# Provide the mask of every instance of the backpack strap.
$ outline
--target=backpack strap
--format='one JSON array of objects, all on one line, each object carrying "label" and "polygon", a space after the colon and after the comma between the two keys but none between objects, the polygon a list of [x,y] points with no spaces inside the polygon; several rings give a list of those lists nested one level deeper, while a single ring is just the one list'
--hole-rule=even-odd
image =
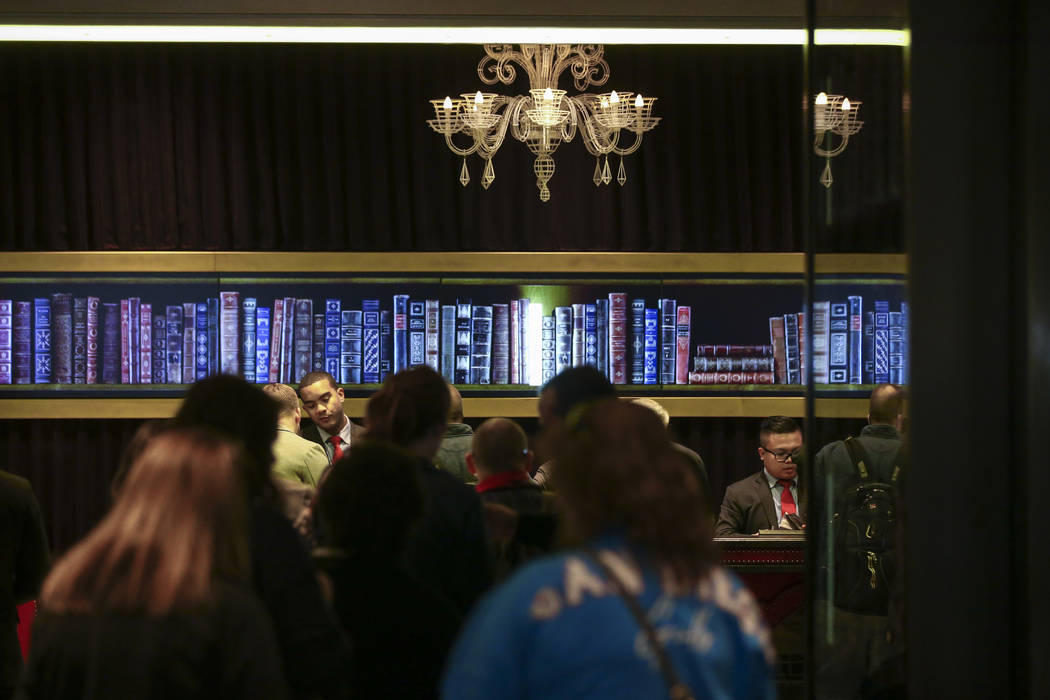
[{"label": "backpack strap", "polygon": [[863,481],[869,479],[869,472],[866,464],[869,458],[865,449],[862,444],[851,436],[846,438],[844,443],[855,468]]}]

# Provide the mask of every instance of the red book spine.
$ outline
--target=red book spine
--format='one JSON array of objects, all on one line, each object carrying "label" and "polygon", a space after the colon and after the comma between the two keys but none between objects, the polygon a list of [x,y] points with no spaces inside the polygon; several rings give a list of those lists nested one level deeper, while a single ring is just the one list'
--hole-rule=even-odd
[{"label": "red book spine", "polygon": [[139,371],[138,384],[152,384],[152,321],[151,304],[143,303],[140,305],[139,360]]},{"label": "red book spine", "polygon": [[522,384],[520,374],[520,312],[519,305],[515,299],[510,304],[510,358],[509,362],[510,368],[510,384]]},{"label": "red book spine", "polygon": [[98,383],[98,364],[99,332],[98,328],[100,301],[99,297],[87,297],[86,329],[87,342],[86,353],[86,373],[85,380],[88,385]]},{"label": "red book spine", "polygon": [[675,384],[687,384],[689,377],[689,363],[691,320],[691,306],[678,306],[676,314],[676,361]]},{"label": "red book spine", "polygon": [[269,373],[269,382],[273,383],[278,381],[281,364],[281,350],[283,346],[284,306],[284,301],[281,297],[274,300],[273,315],[271,321],[271,343]]},{"label": "red book spine", "polygon": [[239,319],[240,303],[239,292],[220,292],[220,315],[219,319],[220,329],[220,373],[236,376],[241,375],[240,348],[240,323]]},{"label": "red book spine", "polygon": [[770,337],[773,350],[774,364],[776,383],[787,384],[786,348],[785,329],[783,315],[769,318],[770,328]]},{"label": "red book spine", "polygon": [[718,345],[702,344],[697,346],[697,356],[702,357],[730,357],[753,356],[770,356],[774,353],[771,345]]},{"label": "red book spine", "polygon": [[613,384],[628,384],[627,365],[628,327],[627,297],[626,293],[609,293],[609,351],[610,377]]},{"label": "red book spine", "polygon": [[689,385],[713,385],[730,384],[734,385],[749,384],[774,384],[775,372],[693,372],[688,375]]},{"label": "red book spine", "polygon": [[129,299],[122,299],[120,303],[121,335],[121,384],[131,384],[131,365],[130,356],[132,351],[131,344],[131,331],[130,308]]}]

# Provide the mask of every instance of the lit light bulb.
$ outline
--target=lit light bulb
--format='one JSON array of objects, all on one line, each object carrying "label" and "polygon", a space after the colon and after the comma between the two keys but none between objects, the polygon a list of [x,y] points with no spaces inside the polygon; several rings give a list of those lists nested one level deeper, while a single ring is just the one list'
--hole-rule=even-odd
[{"label": "lit light bulb", "polygon": [[607,98],[603,96],[600,100],[600,104],[603,109],[607,109],[609,107],[609,103]]},{"label": "lit light bulb", "polygon": [[828,100],[826,92],[821,92],[816,96],[815,103],[817,105],[827,105]]},{"label": "lit light bulb", "polygon": [[609,99],[610,103],[614,104],[618,104],[619,102],[619,97],[616,91],[614,90],[613,90],[610,95]]},{"label": "lit light bulb", "polygon": [[475,105],[479,105],[483,104],[484,100],[482,93],[479,92],[481,91],[477,91],[474,98]]},{"label": "lit light bulb", "polygon": [[643,98],[641,94],[638,94],[635,99],[634,104],[635,108],[641,108],[644,104]]},{"label": "lit light bulb", "polygon": [[452,109],[452,102],[450,96],[446,96],[443,103],[443,109],[448,110]]},{"label": "lit light bulb", "polygon": [[850,103],[848,99],[849,98],[844,98],[842,102],[841,107],[842,111],[849,111],[851,107]]},{"label": "lit light bulb", "polygon": [[544,92],[543,97],[544,101],[549,102],[553,102],[553,93],[551,88],[547,87]]}]

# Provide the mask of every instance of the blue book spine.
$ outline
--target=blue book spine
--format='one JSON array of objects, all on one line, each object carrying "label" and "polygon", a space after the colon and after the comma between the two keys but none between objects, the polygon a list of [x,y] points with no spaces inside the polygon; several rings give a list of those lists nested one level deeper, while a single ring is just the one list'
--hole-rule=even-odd
[{"label": "blue book spine", "polygon": [[208,310],[208,303],[197,303],[195,316],[196,334],[195,356],[196,380],[205,379],[209,373],[208,367],[209,355]]},{"label": "blue book spine", "polygon": [[492,311],[492,306],[472,306],[470,354],[471,358],[469,379],[471,384],[491,384],[491,374]]},{"label": "blue book spine", "polygon": [[257,360],[256,349],[256,332],[257,298],[243,298],[242,303],[241,328],[241,361],[243,378],[250,383],[255,382]]},{"label": "blue book spine", "polygon": [[167,363],[167,315],[161,315],[159,312],[152,317],[153,334],[152,363],[152,384],[168,384]]},{"label": "blue book spine", "polygon": [[259,306],[256,312],[256,358],[255,379],[256,383],[263,384],[269,383],[270,352],[271,342],[271,311],[269,307]]},{"label": "blue book spine", "polygon": [[409,299],[408,295],[399,294],[393,296],[393,364],[392,371],[396,373],[408,367],[408,303]]},{"label": "blue book spine", "polygon": [[121,352],[121,343],[120,320],[121,312],[119,303],[102,303],[102,371],[101,382],[108,384],[120,384]]},{"label": "blue book spine", "polygon": [[556,372],[556,320],[554,315],[544,315],[541,319],[541,380],[544,385],[554,377]]},{"label": "blue book spine", "polygon": [[50,383],[52,375],[51,345],[52,339],[50,298],[34,298],[34,359],[33,363],[34,371],[34,383]]},{"label": "blue book spine", "polygon": [[889,381],[889,303],[885,301],[874,301],[873,321],[873,336],[872,340],[873,346],[873,369],[871,383],[881,384]]},{"label": "blue book spine", "polygon": [[584,336],[585,340],[584,355],[584,364],[598,367],[598,345],[597,322],[597,306],[594,304],[584,304]]},{"label": "blue book spine", "polygon": [[799,360],[799,347],[798,324],[797,314],[792,313],[783,315],[785,330],[785,351],[787,378],[787,384],[800,384],[801,380]]},{"label": "blue book spine", "polygon": [[[8,385],[13,383],[13,299],[0,299],[0,384]],[[85,305],[85,329],[86,327],[86,303]]]},{"label": "blue book spine", "polygon": [[659,299],[658,304],[660,315],[660,341],[659,380],[661,384],[675,384],[677,343],[676,326],[677,317],[676,310],[677,303],[675,299]]},{"label": "blue book spine", "polygon": [[875,371],[876,347],[876,335],[875,322],[876,314],[872,311],[864,311],[863,328],[862,377],[865,384],[874,383]]},{"label": "blue book spine", "polygon": [[630,383],[640,385],[645,384],[645,299],[640,299],[632,299],[631,315],[630,358],[631,366]]},{"label": "blue book spine", "polygon": [[909,308],[908,302],[901,302],[900,306],[901,310],[902,359],[902,364],[900,370],[900,384],[904,384],[909,381],[910,369],[910,331]]},{"label": "blue book spine", "polygon": [[443,305],[441,311],[441,372],[447,383],[455,383],[456,324],[456,305]]},{"label": "blue book spine", "polygon": [[362,312],[358,310],[346,310],[341,313],[340,370],[339,380],[341,384],[361,384],[362,345],[363,330],[362,325]]},{"label": "blue book spine", "polygon": [[392,317],[390,310],[386,309],[380,311],[380,382],[385,381],[386,377],[392,372],[393,362]]},{"label": "blue book spine", "polygon": [[509,371],[510,349],[509,326],[509,304],[493,304],[492,333],[491,374],[493,384],[509,384]]},{"label": "blue book spine", "polygon": [[313,313],[313,335],[311,365],[311,371],[324,371],[325,326],[325,313]]},{"label": "blue book spine", "polygon": [[381,353],[380,330],[380,301],[376,299],[362,300],[362,316],[363,338],[362,361],[362,382],[372,384],[380,382],[380,359]]},{"label": "blue book spine", "polygon": [[904,357],[904,326],[901,312],[890,312],[888,332],[889,340],[889,367],[888,378],[891,383],[898,384],[903,383]]},{"label": "blue book spine", "polygon": [[848,347],[849,325],[849,305],[844,302],[830,302],[829,327],[829,384],[845,384],[848,380]]},{"label": "blue book spine", "polygon": [[410,300],[408,306],[408,367],[426,364],[426,322],[425,301]]},{"label": "blue book spine", "polygon": [[174,384],[182,384],[184,379],[183,360],[184,337],[183,332],[183,308],[179,305],[170,305],[165,308],[166,336],[166,352],[164,356],[166,361],[168,382]]},{"label": "blue book spine", "polygon": [[324,345],[324,370],[338,381],[340,374],[340,359],[341,321],[341,301],[337,299],[325,299],[325,326]]},{"label": "blue book spine", "polygon": [[88,307],[87,298],[83,297],[73,298],[72,327],[72,383],[77,384],[87,384],[87,311]]},{"label": "blue book spine", "polygon": [[572,307],[560,306],[555,308],[554,316],[555,320],[555,373],[558,374],[572,367],[572,344],[573,322]]},{"label": "blue book spine", "polygon": [[609,356],[608,352],[609,344],[608,340],[609,324],[609,306],[608,299],[597,299],[595,303],[596,311],[596,326],[597,360],[596,366],[601,373],[611,380],[611,374],[609,364]]},{"label": "blue book spine", "polygon": [[207,323],[208,345],[208,375],[218,374],[220,370],[219,335],[219,298],[207,298],[207,309],[206,313]]},{"label": "blue book spine", "polygon": [[847,296],[849,304],[849,320],[850,324],[849,339],[848,384],[861,384],[863,379],[862,364],[863,330],[863,306],[862,297],[858,296]]},{"label": "blue book spine", "polygon": [[659,376],[659,346],[658,342],[660,331],[659,327],[660,323],[659,310],[647,308],[644,314],[644,363],[643,372],[644,384],[649,385],[657,384]]},{"label": "blue book spine", "polygon": [[457,299],[455,369],[454,375],[456,384],[466,384],[471,382],[471,344],[472,328],[471,299],[463,301]]}]

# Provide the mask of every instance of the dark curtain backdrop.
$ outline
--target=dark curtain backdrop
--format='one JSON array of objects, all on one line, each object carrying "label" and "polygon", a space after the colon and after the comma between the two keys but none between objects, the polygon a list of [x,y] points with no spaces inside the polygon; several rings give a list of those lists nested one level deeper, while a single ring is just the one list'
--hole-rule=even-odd
[{"label": "dark curtain backdrop", "polygon": [[[461,162],[426,125],[430,99],[482,88],[475,71],[483,50],[474,46],[22,45],[0,44],[0,250],[468,250],[799,251],[799,158],[816,161],[800,134],[801,53],[797,47],[606,47],[612,78],[604,88],[638,91],[659,97],[654,112],[664,119],[627,161],[627,185],[596,188],[591,181],[594,164],[578,140],[558,148],[550,203],[539,203],[529,151],[510,137],[494,160],[496,182],[482,192],[478,159],[470,159],[472,183],[464,190],[457,181]],[[835,186],[817,205],[818,251],[900,252],[900,49],[869,47],[821,49],[831,90],[864,99],[864,130],[834,162]],[[0,466],[29,477],[45,511],[54,547],[63,551],[96,522],[108,506],[108,487],[117,457],[139,422],[122,420],[0,421]],[[672,432],[706,458],[716,499],[727,484],[756,470],[757,419],[674,420]],[[857,421],[820,421],[822,440],[839,438],[860,428]],[[521,79],[512,92],[528,88]]]},{"label": "dark curtain backdrop", "polygon": [[[461,162],[424,123],[431,111],[428,99],[484,88],[474,70],[484,52],[476,46],[308,45],[5,45],[0,48],[0,246],[6,250],[180,249],[289,250],[525,250],[800,251],[798,160],[804,152],[800,131],[801,54],[798,47],[606,47],[612,79],[596,92],[618,88],[659,96],[654,112],[664,119],[626,162],[628,184],[595,188],[591,179],[595,164],[577,139],[558,148],[550,203],[538,201],[531,152],[509,136],[493,161],[497,179],[487,192],[480,189],[481,165],[475,156],[468,161],[473,182],[465,189],[457,182]],[[864,99],[865,129],[834,163],[836,182],[828,250],[899,251],[900,49],[880,47],[854,48],[829,57],[829,78],[834,89]],[[520,73],[517,85],[486,88],[511,95],[528,89]]]}]

